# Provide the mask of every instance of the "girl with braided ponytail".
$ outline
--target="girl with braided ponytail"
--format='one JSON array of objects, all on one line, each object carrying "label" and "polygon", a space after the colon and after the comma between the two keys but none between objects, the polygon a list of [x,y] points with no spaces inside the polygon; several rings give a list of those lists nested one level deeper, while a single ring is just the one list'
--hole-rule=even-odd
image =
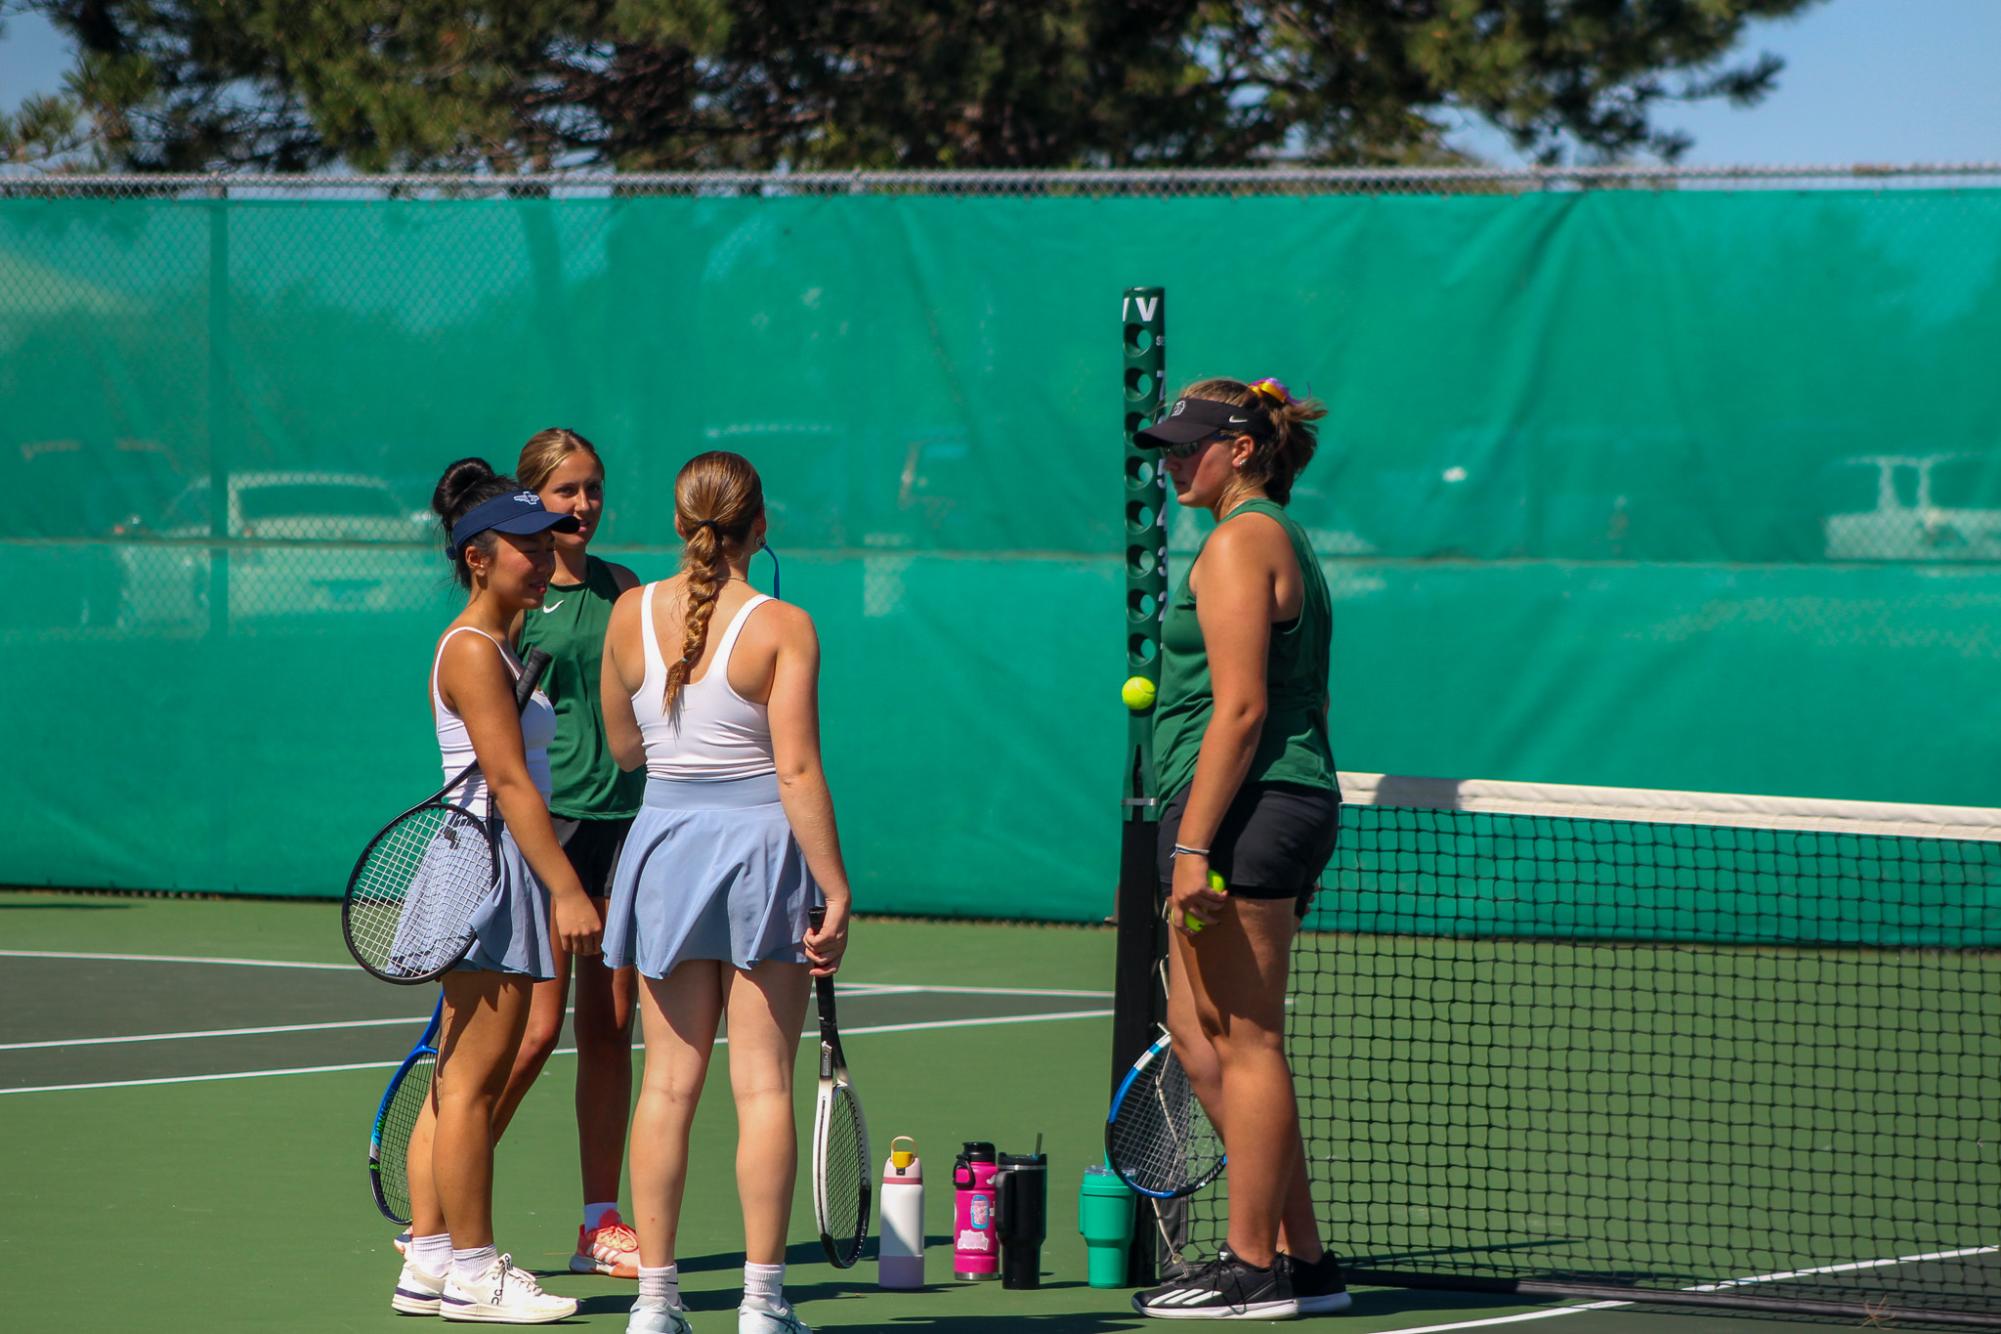
[{"label": "girl with braided ponytail", "polygon": [[1305,532],[1285,511],[1295,477],[1314,456],[1319,403],[1294,397],[1281,382],[1215,378],[1189,385],[1164,418],[1135,438],[1157,449],[1181,505],[1209,509],[1217,523],[1165,608],[1154,738],[1161,792],[1171,794],[1159,825],[1158,873],[1173,925],[1167,1018],[1175,1052],[1224,1141],[1229,1164],[1229,1242],[1214,1260],[1133,1300],[1141,1315],[1271,1319],[1344,1310],[1350,1304],[1336,1261],[1320,1243],[1282,1036],[1290,946],[1335,845],[1340,801],[1328,732],[1331,603],[1325,581]]},{"label": "girl with braided ponytail", "polygon": [[[720,1023],[729,1023],[731,1078],[742,1146],[736,1161],[747,1257],[739,1334],[805,1334],[781,1288],[796,1161],[792,1076],[811,978],[836,971],[846,945],[851,897],[820,754],[817,694],[819,647],[812,620],[803,611],[756,592],[749,583],[749,559],[763,546],[766,522],[761,482],[747,459],[719,450],[690,459],[675,480],[676,526],[685,546],[681,574],[622,594],[614,609],[605,644],[601,697],[612,753],[623,768],[647,767],[643,804],[620,855],[607,916],[606,963],[638,968],[646,1061],[629,1154],[641,1289],[627,1328],[633,1334],[687,1334],[674,1259],[691,1124]],[[814,929],[808,914],[823,899],[825,921]]]}]

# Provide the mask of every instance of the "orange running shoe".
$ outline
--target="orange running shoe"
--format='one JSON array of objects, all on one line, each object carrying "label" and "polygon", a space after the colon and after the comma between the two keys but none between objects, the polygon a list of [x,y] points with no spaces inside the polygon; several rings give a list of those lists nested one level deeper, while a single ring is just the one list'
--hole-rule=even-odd
[{"label": "orange running shoe", "polygon": [[598,1229],[587,1229],[580,1226],[576,1252],[571,1258],[569,1268],[573,1273],[593,1273],[622,1278],[637,1279],[639,1262],[638,1241],[635,1232],[621,1220],[616,1210],[604,1214]]}]

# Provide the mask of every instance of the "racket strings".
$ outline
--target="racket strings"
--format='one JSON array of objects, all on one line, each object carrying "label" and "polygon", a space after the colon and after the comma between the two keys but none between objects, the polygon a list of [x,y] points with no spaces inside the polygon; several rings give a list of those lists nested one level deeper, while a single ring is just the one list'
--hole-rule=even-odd
[{"label": "racket strings", "polygon": [[435,1057],[426,1052],[406,1070],[384,1105],[378,1127],[377,1175],[382,1201],[395,1216],[395,1221],[406,1225],[412,1220],[407,1169],[408,1151],[415,1127],[430,1093]]},{"label": "racket strings", "polygon": [[1164,1050],[1137,1074],[1108,1129],[1107,1147],[1114,1165],[1133,1186],[1145,1192],[1164,1195],[1180,1194],[1211,1178],[1223,1159],[1223,1145],[1195,1095],[1184,1070],[1169,1050]]},{"label": "racket strings", "polygon": [[839,1085],[832,1089],[820,1158],[823,1230],[836,1246],[847,1248],[851,1260],[859,1252],[867,1227],[866,1205],[868,1177],[866,1131],[859,1104],[845,1085]]},{"label": "racket strings", "polygon": [[420,808],[397,821],[375,842],[356,871],[348,895],[346,931],[356,956],[374,971],[388,977],[418,978],[433,975],[454,963],[463,952],[473,911],[492,889],[495,866],[491,843],[485,826],[463,808],[439,805]]}]

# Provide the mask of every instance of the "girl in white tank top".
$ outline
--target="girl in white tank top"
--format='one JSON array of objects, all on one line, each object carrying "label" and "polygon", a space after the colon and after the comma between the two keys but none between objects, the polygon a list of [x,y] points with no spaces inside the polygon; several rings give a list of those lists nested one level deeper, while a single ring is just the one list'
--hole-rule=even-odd
[{"label": "girl in white tank top", "polygon": [[[522,668],[514,654],[495,638],[474,626],[454,626],[440,641],[433,661],[430,682],[435,724],[444,778],[448,780],[477,758],[464,720],[446,704],[438,687],[438,665],[449,642],[462,631],[477,634],[491,641],[518,682]],[[543,690],[537,687],[520,716],[523,744],[529,775],[546,802],[552,791],[549,746],[554,739],[557,725],[553,705]],[[452,794],[451,800],[478,814],[492,815],[491,802],[484,775],[476,770],[474,776]]]},{"label": "girl in white tank top", "polygon": [[596,911],[558,845],[546,806],[550,780],[547,747],[555,732],[554,710],[539,691],[524,710],[516,708],[513,688],[522,668],[504,645],[513,620],[541,603],[555,565],[552,531],[578,526],[475,458],[448,467],[433,496],[458,582],[467,592],[466,607],[439,639],[429,677],[435,731],[447,776],[477,757],[481,771],[469,790],[451,795],[477,812],[504,807],[494,884],[470,916],[471,944],[463,962],[442,978],[444,1018],[432,1098],[426,1099],[411,1144],[429,1146],[430,1162],[410,1154],[411,1227],[406,1260],[389,1301],[399,1313],[502,1323],[546,1323],[575,1314],[576,1300],[544,1293],[534,1276],[514,1265],[495,1245],[491,1204],[494,1101],[514,1064],[536,979],[553,976],[555,939],[573,954],[595,954],[601,928]]},{"label": "girl in white tank top", "polygon": [[743,699],[729,684],[728,669],[733,649],[752,612],[773,599],[761,594],[754,595],[732,616],[700,681],[689,681],[682,689],[671,712],[664,706],[668,667],[660,647],[654,616],[658,582],[645,585],[640,612],[645,671],[641,685],[630,697],[644,743],[648,777],[683,782],[718,781],[756,777],[775,772],[768,705]]},{"label": "girl in white tank top", "polygon": [[[605,642],[603,700],[607,737],[622,767],[648,770],[644,802],[622,849],[606,917],[605,961],[637,970],[648,1065],[632,1127],[631,1184],[640,1248],[640,1296],[629,1331],[683,1331],[671,1267],[689,1130],[670,1091],[701,1084],[718,1027],[727,1020],[740,1133],[757,1151],[737,1180],[745,1211],[745,1271],[738,1334],[803,1334],[806,1328],[784,1299],[781,1282],[798,1141],[789,1094],[813,971],[832,974],[846,942],[850,895],[819,752],[817,701],[818,642],[806,613],[758,593],[738,594],[766,531],[761,483],[747,459],[716,451],[692,459],[676,478],[676,527],[686,542],[682,577],[620,598]],[[749,699],[730,684],[735,678],[770,702]],[[810,914],[824,901],[825,919],[813,926]]]}]

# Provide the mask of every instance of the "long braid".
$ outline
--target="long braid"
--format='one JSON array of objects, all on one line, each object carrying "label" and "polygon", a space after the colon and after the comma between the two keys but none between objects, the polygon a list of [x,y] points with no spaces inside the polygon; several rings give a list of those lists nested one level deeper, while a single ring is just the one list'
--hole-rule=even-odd
[{"label": "long braid", "polygon": [[726,451],[711,451],[689,460],[675,480],[677,524],[685,534],[683,560],[687,598],[682,656],[668,668],[663,708],[672,714],[691,674],[705,651],[711,623],[722,589],[730,577],[728,546],[746,542],[764,509],[760,480],[746,458]]},{"label": "long braid", "polygon": [[687,603],[682,656],[668,669],[664,707],[671,713],[693,669],[704,653],[710,625],[721,591],[729,576],[728,565],[715,522],[700,521],[685,544],[683,566],[686,576]]}]

